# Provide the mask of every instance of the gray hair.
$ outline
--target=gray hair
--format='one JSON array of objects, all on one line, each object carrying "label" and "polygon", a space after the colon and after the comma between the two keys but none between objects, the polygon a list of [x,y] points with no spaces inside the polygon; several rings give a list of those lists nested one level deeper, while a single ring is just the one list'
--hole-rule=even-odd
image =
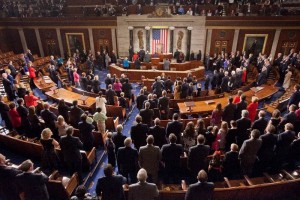
[{"label": "gray hair", "polygon": [[147,176],[147,171],[143,168],[142,168],[138,171],[137,176],[138,181],[142,182],[146,182]]}]

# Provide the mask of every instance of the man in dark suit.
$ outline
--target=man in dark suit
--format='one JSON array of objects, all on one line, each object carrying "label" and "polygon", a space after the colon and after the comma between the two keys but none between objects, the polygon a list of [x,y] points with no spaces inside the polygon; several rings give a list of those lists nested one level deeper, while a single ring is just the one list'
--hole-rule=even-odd
[{"label": "man in dark suit", "polygon": [[78,173],[78,177],[80,184],[82,181],[82,157],[80,151],[83,147],[83,143],[77,137],[73,137],[73,131],[74,131],[73,127],[69,127],[66,131],[66,136],[62,136],[59,142],[61,150],[63,155],[64,161],[69,169],[70,175],[71,176],[76,172]]},{"label": "man in dark suit", "polygon": [[230,179],[237,179],[241,178],[241,175],[240,162],[238,158],[238,154],[239,154],[238,150],[238,146],[234,143],[232,143],[230,147],[230,151],[225,154],[223,164],[223,168],[224,176],[228,177]]},{"label": "man in dark suit", "polygon": [[3,82],[4,89],[7,95],[8,100],[10,101],[14,101],[15,97],[15,95],[13,90],[13,86],[14,82],[13,84],[7,77],[7,75],[8,74],[4,73],[2,75],[3,80],[2,78],[2,84]]},{"label": "man in dark suit", "polygon": [[86,151],[91,151],[93,147],[94,140],[94,136],[92,132],[95,128],[95,126],[89,123],[87,123],[87,116],[86,114],[82,114],[81,117],[81,123],[80,121],[78,125],[80,136],[80,140],[82,141],[83,145],[83,149]]},{"label": "man in dark suit", "polygon": [[260,131],[260,135],[263,135],[268,123],[268,122],[265,118],[266,113],[264,113],[266,112],[262,110],[260,111],[259,111],[258,115],[259,119],[255,121],[254,122],[252,126],[252,130],[255,129],[259,130]]},{"label": "man in dark suit", "polygon": [[44,103],[44,110],[41,111],[41,116],[45,123],[45,127],[48,128],[50,128],[53,133],[56,134],[57,134],[57,130],[55,125],[56,119],[57,121],[57,116],[51,111],[49,110],[50,106],[48,103]]},{"label": "man in dark suit", "polygon": [[165,89],[162,93],[162,97],[159,98],[158,103],[158,108],[160,112],[160,119],[165,120],[169,118],[169,98],[167,97],[167,93]]},{"label": "man in dark suit", "polygon": [[142,89],[141,88],[140,93],[137,97],[136,100],[136,105],[139,110],[141,110],[143,107],[144,101],[148,100],[147,99],[147,97],[148,96],[144,95],[144,90]]},{"label": "man in dark suit", "polygon": [[24,199],[27,200],[39,200],[44,199],[42,200],[47,200],[49,199],[49,195],[47,189],[46,184],[48,181],[48,177],[43,173],[35,173],[34,170],[33,163],[29,160],[25,160],[18,168],[24,172],[16,176],[17,182],[20,187],[20,191],[24,192]]},{"label": "man in dark suit", "polygon": [[256,82],[257,86],[260,86],[266,83],[267,81],[267,70],[265,70],[260,73],[259,74],[257,78],[257,84]]},{"label": "man in dark suit", "polygon": [[138,151],[135,149],[131,147],[132,143],[131,137],[130,139],[129,137],[124,140],[124,147],[120,147],[117,154],[117,161],[119,173],[123,176],[127,178],[127,183],[135,183],[136,181],[136,173],[138,169]]},{"label": "man in dark suit", "polygon": [[4,155],[0,154],[0,197],[3,198],[5,199],[3,200],[20,200],[19,193],[19,188],[15,186],[17,186],[16,176],[21,173],[23,173],[21,171],[12,167],[10,167],[6,160],[6,158]]},{"label": "man in dark suit", "polygon": [[166,144],[162,146],[161,150],[162,154],[162,163],[163,161],[165,167],[164,174],[164,183],[169,184],[178,184],[180,180],[180,158],[183,154],[183,148],[181,144],[176,144],[177,138],[175,134],[171,133],[169,137],[170,144]]},{"label": "man in dark suit", "polygon": [[144,49],[142,48],[141,48],[138,54],[140,61],[143,62],[144,60],[145,55],[146,53]]},{"label": "man in dark suit", "polygon": [[166,138],[166,133],[165,128],[159,126],[160,124],[160,119],[158,118],[157,117],[154,121],[155,126],[150,127],[149,130],[149,134],[147,135],[153,135],[154,139],[154,145],[159,146],[160,149],[164,144],[166,144],[167,143]]},{"label": "man in dark suit", "polygon": [[113,84],[113,81],[111,77],[111,74],[107,74],[107,76],[104,81],[106,86],[106,89],[108,89],[108,86]]},{"label": "man in dark suit", "polygon": [[208,167],[208,165],[207,156],[208,156],[210,151],[210,147],[206,145],[204,145],[205,141],[205,139],[203,135],[198,135],[197,140],[197,145],[192,147],[189,149],[188,158],[188,167],[190,170],[193,177],[196,177],[197,173],[201,170],[204,169],[205,171]]},{"label": "man in dark suit", "polygon": [[27,54],[26,54],[30,61],[33,62],[34,62],[34,58],[32,54],[31,50],[28,49],[27,52]]},{"label": "man in dark suit", "polygon": [[113,89],[112,91],[112,85],[110,85],[112,84],[108,85],[108,90],[106,90],[105,95],[107,101],[107,105],[115,105],[114,102],[114,96],[118,96],[117,95]]},{"label": "man in dark suit", "polygon": [[297,162],[298,164],[300,160],[300,154],[299,156],[300,148],[300,133],[298,133],[298,138],[294,140],[291,144],[291,152],[290,150],[291,159],[293,166],[296,166]]},{"label": "man in dark suit", "polygon": [[238,120],[237,121],[237,131],[238,129],[237,141],[238,145],[240,145],[241,146],[245,140],[247,140],[249,137],[249,130],[251,127],[251,120],[247,117],[249,116],[249,112],[246,110],[242,110],[242,118]]},{"label": "man in dark suit", "polygon": [[246,110],[247,108],[247,106],[246,97],[243,93],[240,98],[241,98],[241,101],[240,102],[236,104],[235,119],[236,120],[240,119],[241,117],[242,110]]},{"label": "man in dark suit", "polygon": [[133,141],[134,145],[137,150],[139,150],[140,146],[146,145],[146,139],[148,131],[148,128],[146,124],[142,124],[142,117],[139,115],[137,115],[135,119],[136,120],[136,124],[132,126],[130,131],[130,135]]},{"label": "man in dark suit", "polygon": [[191,184],[188,189],[185,196],[185,200],[200,200],[198,199],[205,200],[212,200],[213,196],[214,187],[214,183],[212,182],[207,182],[208,178],[207,174],[204,170],[200,170],[197,176],[198,182],[194,184]]},{"label": "man in dark suit", "polygon": [[0,109],[1,119],[4,120],[6,128],[10,130],[12,130],[12,125],[8,114],[9,108],[9,106],[3,101],[3,97],[4,96],[0,95]]},{"label": "man in dark suit", "polygon": [[111,164],[107,164],[104,169],[104,173],[105,177],[99,178],[97,184],[96,189],[96,193],[98,197],[103,200],[125,200],[124,189],[123,191],[123,186],[126,182],[126,178],[121,175],[114,175],[114,170]]},{"label": "man in dark suit", "polygon": [[69,113],[70,123],[73,127],[78,128],[78,123],[79,125],[81,115],[85,112],[80,108],[78,106],[78,101],[76,100],[73,101],[73,106],[71,108]]},{"label": "man in dark suit", "polygon": [[233,104],[233,98],[230,96],[228,99],[228,105],[225,106],[223,112],[222,117],[222,121],[226,121],[228,124],[229,125],[231,120],[234,120],[235,110],[236,110],[236,106],[237,105]]},{"label": "man in dark suit", "polygon": [[164,86],[160,76],[156,78],[156,80],[152,85],[153,94],[155,94],[159,97],[161,97],[162,93],[162,91],[164,88]]},{"label": "man in dark suit", "polygon": [[214,73],[211,79],[211,89],[214,90],[215,90],[216,87],[218,82],[218,71],[216,70],[214,70]]},{"label": "man in dark suit", "polygon": [[223,92],[228,92],[229,90],[228,84],[229,80],[228,71],[225,71],[224,75],[225,75],[222,79],[221,85],[220,85],[222,93]]},{"label": "man in dark suit", "polygon": [[31,130],[30,127],[30,123],[28,119],[28,115],[29,113],[28,109],[24,106],[24,100],[21,98],[20,97],[17,101],[18,104],[17,111],[21,118],[21,125],[23,133],[25,133],[28,137],[32,137],[32,134],[30,134]]},{"label": "man in dark suit", "polygon": [[294,88],[294,92],[290,98],[288,104],[288,106],[293,105],[291,104],[298,105],[300,101],[300,85],[295,85]]},{"label": "man in dark suit", "polygon": [[122,86],[122,90],[124,93],[126,98],[127,98],[131,99],[132,97],[132,92],[131,90],[133,89],[131,84],[130,84],[128,79],[126,78]]},{"label": "man in dark suit", "polygon": [[168,93],[173,93],[173,85],[174,85],[173,81],[172,81],[170,76],[168,76],[167,81],[166,79],[164,83],[165,89]]},{"label": "man in dark suit", "polygon": [[166,129],[166,135],[168,138],[170,134],[173,133],[174,133],[177,138],[177,144],[181,144],[181,134],[183,130],[183,126],[182,122],[179,122],[179,115],[176,113],[174,113],[173,116],[173,120],[172,122],[168,122]]},{"label": "man in dark suit", "polygon": [[297,122],[297,118],[298,118],[295,112],[296,110],[296,105],[292,105],[294,104],[290,105],[288,109],[289,111],[289,113],[285,114],[282,119],[278,126],[280,130],[282,130],[285,124],[289,123],[294,124]]},{"label": "man in dark suit", "polygon": [[252,175],[252,171],[255,161],[256,163],[257,158],[257,154],[261,146],[263,140],[259,139],[259,134],[260,136],[259,130],[255,129],[251,131],[251,138],[245,141],[244,142],[239,152],[239,158],[241,162],[242,173],[245,175],[251,176]]},{"label": "man in dark suit", "polygon": [[183,85],[182,83],[181,89],[180,98],[184,99],[188,96],[189,84],[188,86],[187,80],[185,77],[183,80]]},{"label": "man in dark suit", "polygon": [[266,129],[266,133],[260,136],[261,141],[262,139],[262,144],[260,149],[258,153],[259,162],[261,171],[264,172],[270,168],[271,167],[272,168],[275,163],[274,162],[274,149],[277,142],[277,136],[275,135],[276,129],[271,123],[270,125],[268,125]]},{"label": "man in dark suit", "polygon": [[293,131],[294,127],[293,124],[289,123],[288,123],[283,127],[285,127],[285,131],[284,132],[279,134],[278,136],[276,145],[275,150],[275,154],[277,161],[277,166],[279,167],[283,164],[288,161],[290,149],[290,144],[294,141],[295,137],[295,132]]},{"label": "man in dark suit", "polygon": [[116,131],[118,132],[114,133],[112,138],[113,142],[115,145],[115,153],[117,156],[118,150],[120,147],[124,147],[124,141],[126,138],[126,136],[122,134],[123,127],[120,123],[119,125],[117,125]]},{"label": "man in dark suit", "polygon": [[152,124],[154,113],[155,112],[151,109],[150,108],[150,104],[151,103],[147,102],[145,104],[145,109],[141,109],[140,111],[140,115],[142,118],[142,120],[143,124],[147,124],[149,128]]}]

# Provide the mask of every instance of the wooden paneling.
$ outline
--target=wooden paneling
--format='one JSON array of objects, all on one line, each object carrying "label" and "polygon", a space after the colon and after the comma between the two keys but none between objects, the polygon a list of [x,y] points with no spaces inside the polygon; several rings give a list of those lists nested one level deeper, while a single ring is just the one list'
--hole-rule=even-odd
[{"label": "wooden paneling", "polygon": [[290,44],[294,43],[295,45],[295,52],[299,52],[300,48],[300,39],[299,41],[300,35],[300,30],[281,30],[280,36],[278,42],[277,48],[276,51],[276,56],[279,52],[283,53],[283,51],[282,47],[284,44],[285,43],[289,42]]},{"label": "wooden paneling", "polygon": [[247,34],[268,34],[268,37],[267,42],[265,48],[265,52],[263,53],[268,55],[270,54],[273,42],[275,33],[275,30],[258,30],[242,29],[244,30],[240,30],[239,35],[237,47],[237,50],[241,51],[243,50],[243,46],[246,33]]},{"label": "wooden paneling", "polygon": [[36,36],[35,31],[34,29],[23,29],[28,49],[30,49],[33,54],[38,54],[40,56],[39,48],[38,45]]},{"label": "wooden paneling", "polygon": [[[87,51],[90,50],[90,44],[88,30],[86,29],[61,29],[61,35],[63,46],[65,52],[68,52],[68,48],[66,36],[67,33],[82,34],[83,34],[84,38],[84,44],[81,44]],[[71,52],[71,57],[72,55],[75,52]]]},{"label": "wooden paneling", "polygon": [[213,29],[212,32],[211,42],[210,55],[213,55],[215,52],[215,47],[217,42],[218,44],[219,40],[221,43],[226,41],[227,45],[226,46],[227,53],[230,53],[232,49],[232,45],[234,36],[234,30],[232,29],[224,29],[226,30],[218,29]]},{"label": "wooden paneling", "polygon": [[14,53],[21,53],[23,52],[23,48],[21,42],[21,40],[19,34],[18,29],[7,29],[6,32],[6,41],[5,41],[10,49],[8,50],[10,51],[14,51]]},{"label": "wooden paneling", "polygon": [[[95,50],[96,52],[102,49],[103,48],[108,48],[109,52],[113,51],[112,50],[112,40],[111,29],[93,29],[93,34],[94,44]],[[119,42],[121,42],[120,40]]]},{"label": "wooden paneling", "polygon": [[57,34],[55,29],[40,29],[39,31],[45,56],[53,55],[58,56],[56,55],[60,55],[59,47],[58,43]]}]

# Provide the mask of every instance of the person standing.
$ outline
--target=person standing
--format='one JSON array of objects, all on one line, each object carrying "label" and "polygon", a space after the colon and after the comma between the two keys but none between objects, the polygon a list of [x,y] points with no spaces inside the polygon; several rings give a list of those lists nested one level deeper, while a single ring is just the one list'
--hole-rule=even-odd
[{"label": "person standing", "polygon": [[106,129],[105,124],[106,119],[107,121],[107,116],[103,113],[100,107],[98,107],[97,109],[96,107],[96,112],[93,116],[94,121],[97,122],[98,131],[103,135],[104,135]]},{"label": "person standing", "polygon": [[77,68],[74,68],[73,72],[73,76],[75,85],[75,87],[80,88],[80,77],[78,73],[77,72]]},{"label": "person standing", "polygon": [[185,200],[200,200],[198,199],[205,200],[210,200],[213,198],[214,184],[213,182],[207,182],[208,178],[207,174],[204,170],[200,170],[198,173],[197,178],[198,182],[194,184],[191,184],[188,189],[185,196]]},{"label": "person standing", "polygon": [[101,90],[98,94],[100,95],[97,97],[96,98],[96,108],[101,108],[101,112],[105,114],[106,116],[106,106],[105,104],[107,103],[106,99],[102,96],[103,94]]},{"label": "person standing", "polygon": [[92,132],[95,128],[94,125],[91,124],[87,122],[87,116],[86,114],[82,114],[81,117],[81,122],[79,122],[78,127],[80,135],[80,140],[82,141],[83,145],[83,149],[86,151],[91,151],[93,147],[94,143],[94,136]]},{"label": "person standing", "polygon": [[[3,101],[3,97],[0,93],[0,112],[1,118],[5,123],[6,128],[10,130],[12,130],[12,126],[9,116],[8,111],[9,113],[9,106]],[[2,124],[1,121],[0,123]]]},{"label": "person standing", "polygon": [[128,193],[128,200],[142,200],[140,199],[147,200],[152,200],[158,198],[159,194],[159,192],[156,185],[152,183],[149,183],[146,181],[148,177],[147,172],[146,170],[142,168],[142,169],[139,170],[137,174],[138,183],[133,184],[129,186]]},{"label": "person standing", "polygon": [[169,98],[167,96],[167,92],[164,90],[162,93],[162,97],[159,98],[158,103],[158,108],[160,112],[160,119],[165,120],[169,118]]},{"label": "person standing", "polygon": [[73,127],[69,127],[66,131],[66,136],[62,136],[59,142],[65,163],[66,163],[69,170],[71,176],[76,172],[78,173],[78,177],[79,183],[82,183],[83,179],[82,178],[82,157],[80,151],[83,147],[83,144],[78,137],[73,137],[74,128]]},{"label": "person standing", "polygon": [[111,164],[107,164],[104,169],[104,173],[105,177],[99,178],[97,184],[96,189],[96,193],[98,197],[103,200],[125,200],[124,189],[123,191],[123,186],[126,182],[126,178],[121,175],[114,175],[114,171],[112,166]]}]

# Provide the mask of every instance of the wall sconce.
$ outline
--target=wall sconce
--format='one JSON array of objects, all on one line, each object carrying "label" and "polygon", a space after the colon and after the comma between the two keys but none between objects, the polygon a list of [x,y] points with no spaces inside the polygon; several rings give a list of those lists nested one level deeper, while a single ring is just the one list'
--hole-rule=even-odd
[{"label": "wall sconce", "polygon": [[191,31],[192,29],[193,31],[193,27],[189,27],[191,26],[187,27],[187,29]]},{"label": "wall sconce", "polygon": [[132,26],[128,26],[128,30],[133,30],[135,28]]},{"label": "wall sconce", "polygon": [[174,30],[176,28],[174,26],[170,26],[169,29],[170,30]]},{"label": "wall sconce", "polygon": [[146,26],[145,28],[146,30],[150,30],[152,28],[150,26]]}]

